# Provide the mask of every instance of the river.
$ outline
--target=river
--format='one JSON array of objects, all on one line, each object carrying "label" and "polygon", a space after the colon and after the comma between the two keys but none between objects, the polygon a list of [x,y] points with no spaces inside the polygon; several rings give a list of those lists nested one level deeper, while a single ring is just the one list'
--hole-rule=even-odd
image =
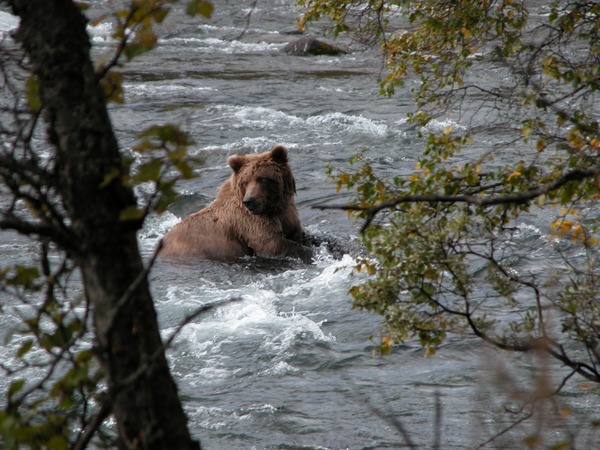
[{"label": "river", "polygon": [[[431,448],[439,438],[441,449],[475,448],[516,419],[505,411],[519,402],[513,395],[538,376],[536,369],[547,364],[558,380],[563,371],[537,355],[503,354],[473,338],[454,336],[432,357],[426,357],[415,341],[396,347],[390,356],[379,356],[371,337],[381,333],[380,317],[353,309],[348,289],[357,280],[351,255],[337,257],[321,249],[313,265],[292,261],[267,262],[250,259],[237,263],[200,262],[177,265],[160,261],[150,275],[163,336],[169,337],[182,319],[200,306],[234,298],[242,300],[219,307],[189,323],[177,337],[168,355],[193,431],[205,449],[400,449],[407,443],[399,429],[404,428],[416,448]],[[255,2],[215,1],[215,13],[210,20],[188,18],[180,13],[162,27],[157,48],[124,68],[126,103],[111,107],[112,119],[123,149],[128,152],[135,143],[137,133],[152,124],[178,123],[196,140],[189,153],[204,160],[196,169],[198,178],[178,183],[182,198],[163,215],[150,217],[139,237],[144,256],[149,258],[159,238],[182,217],[209,203],[221,183],[231,174],[225,160],[231,154],[264,151],[281,142],[288,148],[298,190],[297,204],[304,228],[351,244],[359,228],[343,212],[314,210],[315,205],[347,199],[326,176],[326,166],[346,167],[349,156],[367,147],[374,164],[385,173],[409,174],[415,167],[422,143],[418,130],[404,119],[411,108],[409,84],[392,98],[379,97],[377,79],[383,63],[376,50],[350,45],[350,53],[340,56],[298,57],[280,53],[288,38],[276,32],[294,27],[299,9],[287,0],[263,0]],[[559,400],[579,412],[569,424],[576,429],[577,418],[596,413],[599,390],[578,381],[567,387]],[[529,258],[528,264],[543,266],[547,242],[542,225],[528,223],[522,227],[528,241],[540,251]],[[97,58],[111,47],[109,26],[90,28]],[[486,448],[511,448],[532,430],[526,425]],[[6,261],[14,251],[14,241],[4,236],[0,250],[0,260]],[[430,126],[462,125],[457,117],[441,117]],[[9,342],[2,350],[3,355],[15,350]],[[97,1],[95,7],[110,6],[110,1]]]}]

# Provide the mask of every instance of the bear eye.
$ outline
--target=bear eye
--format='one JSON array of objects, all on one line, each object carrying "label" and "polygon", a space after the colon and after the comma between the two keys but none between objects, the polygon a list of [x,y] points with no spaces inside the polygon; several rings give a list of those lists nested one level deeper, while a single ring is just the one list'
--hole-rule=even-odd
[{"label": "bear eye", "polygon": [[270,184],[274,181],[268,178],[262,177],[258,177],[257,180],[258,183],[261,184]]}]

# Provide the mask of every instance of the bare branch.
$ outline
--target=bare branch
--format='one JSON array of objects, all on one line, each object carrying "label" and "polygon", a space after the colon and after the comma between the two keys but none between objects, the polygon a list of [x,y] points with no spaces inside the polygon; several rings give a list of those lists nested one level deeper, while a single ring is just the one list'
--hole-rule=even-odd
[{"label": "bare branch", "polygon": [[195,310],[195,311],[184,318],[173,333],[153,355],[134,372],[132,373],[125,379],[111,390],[111,395],[115,396],[118,392],[120,390],[126,386],[136,382],[141,377],[147,373],[157,359],[161,357],[170,346],[176,337],[186,325],[201,315],[216,308],[243,300],[240,298],[236,297],[204,305]]},{"label": "bare branch", "polygon": [[246,23],[244,28],[241,32],[237,37],[236,39],[239,40],[244,36],[248,29],[251,21],[251,17],[253,13],[256,8],[258,1],[259,0],[254,0],[250,7],[250,9],[245,18],[246,19]]},{"label": "bare branch", "polygon": [[533,417],[534,411],[533,406],[530,411],[516,421],[512,423],[503,430],[496,434],[486,441],[480,445],[475,449],[481,449],[501,436],[507,433],[522,423]]},{"label": "bare branch", "polygon": [[29,236],[34,235],[49,238],[66,250],[75,249],[76,245],[75,244],[76,241],[71,234],[65,233],[63,229],[41,223],[34,223],[15,216],[11,214],[6,214],[0,220],[0,229],[7,230],[14,230],[21,234]]},{"label": "bare branch", "polygon": [[88,425],[83,433],[75,443],[72,448],[74,450],[83,450],[87,448],[87,446],[104,421],[111,413],[113,401],[108,395],[102,403],[100,408],[94,416],[90,424]]}]

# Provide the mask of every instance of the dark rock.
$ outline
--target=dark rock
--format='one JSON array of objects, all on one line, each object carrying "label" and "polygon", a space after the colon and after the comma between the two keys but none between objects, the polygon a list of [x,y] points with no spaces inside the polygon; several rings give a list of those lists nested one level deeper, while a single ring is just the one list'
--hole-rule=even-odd
[{"label": "dark rock", "polygon": [[347,53],[340,48],[317,39],[311,36],[306,36],[289,43],[282,49],[283,52],[292,55],[300,56],[319,55],[338,55]]},{"label": "dark rock", "polygon": [[354,257],[365,255],[364,248],[358,240],[348,237],[343,238],[334,236],[332,234],[323,232],[308,232],[307,230],[303,230],[302,243],[305,246],[312,248],[318,253],[318,249],[323,249],[335,259],[340,260],[346,253]]}]

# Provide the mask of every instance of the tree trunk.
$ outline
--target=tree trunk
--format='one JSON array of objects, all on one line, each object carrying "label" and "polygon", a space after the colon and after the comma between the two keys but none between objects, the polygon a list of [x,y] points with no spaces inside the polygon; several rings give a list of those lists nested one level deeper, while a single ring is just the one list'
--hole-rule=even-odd
[{"label": "tree trunk", "polygon": [[90,44],[85,28],[86,20],[72,0],[3,0],[8,2],[22,21],[14,38],[22,44],[29,57],[32,68],[39,81],[40,94],[50,139],[55,148],[56,185],[76,238],[74,255],[82,270],[85,292],[93,306],[97,342],[107,375],[112,409],[117,421],[121,445],[126,448],[171,449],[199,449],[199,444],[190,437],[185,416],[162,347],[156,316],[136,238],[139,222],[120,221],[119,215],[127,207],[136,205],[132,189],[123,185],[120,177],[114,177],[110,183],[104,183],[107,174],[124,173],[122,160],[106,108],[106,102],[89,56]]}]

